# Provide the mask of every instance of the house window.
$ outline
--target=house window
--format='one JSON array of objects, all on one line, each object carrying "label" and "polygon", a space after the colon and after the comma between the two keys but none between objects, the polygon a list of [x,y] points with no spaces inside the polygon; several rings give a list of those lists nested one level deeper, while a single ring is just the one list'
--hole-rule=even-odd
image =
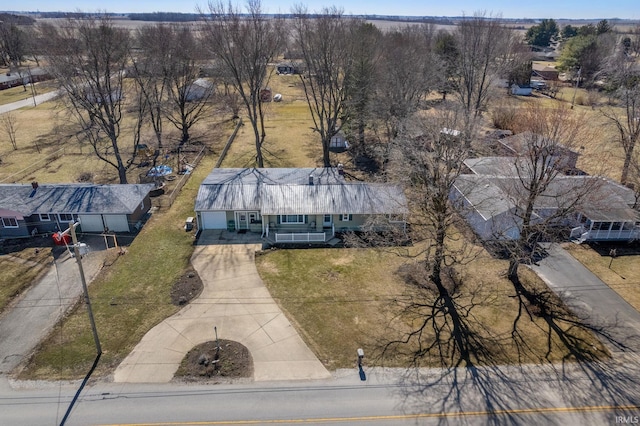
[{"label": "house window", "polygon": [[2,224],[4,228],[18,228],[18,223],[16,218],[14,217],[2,217]]},{"label": "house window", "polygon": [[352,214],[342,214],[341,217],[341,221],[345,222],[350,221],[352,221]]},{"label": "house window", "polygon": [[609,222],[594,222],[592,230],[608,230],[610,225]]},{"label": "house window", "polygon": [[306,223],[304,215],[281,215],[280,218],[280,223],[285,224],[302,224]]},{"label": "house window", "polygon": [[621,223],[619,222],[613,222],[612,225],[611,230],[613,231],[620,230],[621,226]]},{"label": "house window", "polygon": [[58,214],[59,221],[62,222],[69,222],[73,220],[73,215],[71,214]]},{"label": "house window", "polygon": [[51,221],[51,218],[49,214],[39,214],[40,220],[43,221]]}]

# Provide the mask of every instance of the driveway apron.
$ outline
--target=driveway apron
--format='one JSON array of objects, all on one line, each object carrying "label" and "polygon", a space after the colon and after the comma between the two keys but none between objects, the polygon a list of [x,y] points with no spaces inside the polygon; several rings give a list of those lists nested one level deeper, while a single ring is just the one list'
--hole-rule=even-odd
[{"label": "driveway apron", "polygon": [[204,288],[201,295],[184,308],[149,331],[115,371],[114,382],[158,383],[171,381],[182,360],[189,350],[199,344],[214,340],[214,327],[217,327],[218,337],[239,342],[248,348],[253,358],[255,381],[312,379],[330,378],[330,374],[305,344],[269,293],[257,272],[255,264],[255,251],[261,249],[261,244],[229,244],[225,245],[197,245],[190,261],[203,281]]},{"label": "driveway apron", "polygon": [[612,352],[640,352],[640,313],[601,280],[557,244],[554,244],[547,248],[548,256],[540,261],[538,265],[532,265],[532,269],[554,290],[573,311],[588,324],[601,330],[610,337],[599,336]]}]

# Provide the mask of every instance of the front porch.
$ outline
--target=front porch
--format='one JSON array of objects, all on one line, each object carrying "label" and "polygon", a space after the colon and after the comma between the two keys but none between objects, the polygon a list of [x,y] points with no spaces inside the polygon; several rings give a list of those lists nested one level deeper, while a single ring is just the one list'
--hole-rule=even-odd
[{"label": "front porch", "polygon": [[263,236],[260,232],[219,230],[204,230],[199,232],[196,244],[201,245],[240,244],[255,244],[259,243],[263,244],[263,248],[279,245],[292,245],[299,244],[303,245],[334,246],[340,243],[340,239],[329,233],[291,232],[273,232],[268,235]]}]

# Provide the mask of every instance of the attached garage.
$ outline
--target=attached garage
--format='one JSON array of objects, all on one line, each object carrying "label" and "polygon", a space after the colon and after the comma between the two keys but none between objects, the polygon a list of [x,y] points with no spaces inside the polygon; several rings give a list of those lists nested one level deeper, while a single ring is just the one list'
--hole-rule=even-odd
[{"label": "attached garage", "polygon": [[79,215],[79,219],[82,232],[103,232],[105,227],[103,222],[102,215],[97,215]]},{"label": "attached garage", "polygon": [[222,211],[223,212],[201,212],[201,219],[202,229],[227,229],[227,219],[226,212]]},{"label": "attached garage", "polygon": [[130,232],[128,221],[126,215],[109,215],[105,214],[103,217],[103,221],[105,225],[110,231],[115,232]]}]

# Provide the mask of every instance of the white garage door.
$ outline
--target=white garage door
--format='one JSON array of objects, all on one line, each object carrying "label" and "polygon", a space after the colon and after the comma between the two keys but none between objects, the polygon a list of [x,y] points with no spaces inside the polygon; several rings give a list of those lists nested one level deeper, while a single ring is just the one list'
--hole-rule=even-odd
[{"label": "white garage door", "polygon": [[109,228],[110,231],[115,232],[129,232],[129,227],[126,215],[103,215],[105,226]]},{"label": "white garage door", "polygon": [[104,224],[102,219],[102,215],[79,215],[79,219],[81,226],[82,232],[104,232]]},{"label": "white garage door", "polygon": [[202,218],[202,225],[203,229],[226,229],[227,227],[226,212],[202,212],[201,216]]}]

